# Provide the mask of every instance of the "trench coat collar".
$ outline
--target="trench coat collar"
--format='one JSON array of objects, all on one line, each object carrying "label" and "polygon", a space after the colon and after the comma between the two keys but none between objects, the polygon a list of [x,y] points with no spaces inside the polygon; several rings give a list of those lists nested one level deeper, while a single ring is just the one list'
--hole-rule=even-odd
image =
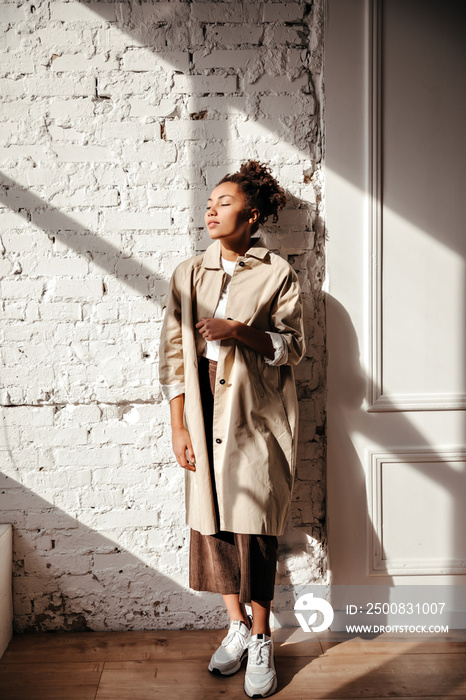
[{"label": "trench coat collar", "polygon": [[[217,240],[208,246],[203,257],[202,266],[209,269],[223,269],[221,262],[221,249],[220,240]],[[263,260],[269,253],[269,249],[264,244],[260,237],[258,238],[251,238],[251,247],[248,249],[243,257],[254,257]]]}]

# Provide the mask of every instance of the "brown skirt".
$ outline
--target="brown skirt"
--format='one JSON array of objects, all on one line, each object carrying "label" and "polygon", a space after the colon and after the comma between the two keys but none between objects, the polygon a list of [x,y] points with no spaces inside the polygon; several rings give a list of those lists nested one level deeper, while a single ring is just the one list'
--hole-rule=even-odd
[{"label": "brown skirt", "polygon": [[[213,535],[201,535],[198,531],[190,529],[189,584],[193,590],[214,592],[224,594],[239,594],[240,603],[249,603],[253,600],[262,601],[273,600],[278,542],[277,536],[267,535],[242,534],[220,531]],[[204,420],[217,519],[219,523],[218,505],[216,500],[215,479],[213,470],[212,437],[213,400],[215,388],[216,362],[205,358],[199,358],[199,374]]]}]

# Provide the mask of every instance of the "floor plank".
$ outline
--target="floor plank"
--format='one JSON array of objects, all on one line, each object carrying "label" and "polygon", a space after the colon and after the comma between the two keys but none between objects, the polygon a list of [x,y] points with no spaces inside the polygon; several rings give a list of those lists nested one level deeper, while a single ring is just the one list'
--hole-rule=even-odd
[{"label": "floor plank", "polygon": [[209,673],[205,665],[201,665],[195,660],[189,660],[181,665],[168,661],[120,662],[106,662],[97,694],[96,700],[140,700],[168,698],[175,700],[188,698],[192,700],[204,700],[228,695],[228,699],[245,698],[243,687],[244,675],[241,671],[229,678],[218,677]]},{"label": "floor plank", "polygon": [[407,634],[406,635],[391,633],[369,636],[360,636],[337,632],[323,632],[318,635],[320,644],[324,652],[340,654],[358,654],[385,653],[393,655],[401,652],[408,653],[464,653],[466,649],[466,630],[453,630],[445,635]]},{"label": "floor plank", "polygon": [[[354,659],[326,658],[307,660],[303,657],[278,657],[276,661],[279,684],[276,697],[285,700],[328,698],[357,698],[430,697],[466,697],[466,682],[465,677],[466,659],[456,655],[441,658],[429,656],[402,656],[387,661],[384,656],[377,657],[373,655],[364,663],[355,663]],[[218,697],[227,694],[230,699],[244,698],[243,689],[245,661],[240,672],[229,678],[213,676],[195,660],[189,660],[181,667],[169,661],[106,663],[97,694],[97,700],[144,700],[148,698],[191,698],[195,700]]]},{"label": "floor plank", "polygon": [[[231,700],[245,699],[243,686],[246,660],[238,673],[228,678],[214,676],[207,671],[208,659],[225,635],[225,630],[172,630],[145,632],[51,633],[15,636],[0,663],[0,700],[148,700],[152,698],[202,700],[226,696]],[[299,629],[278,629],[274,634],[275,654],[279,685],[275,698],[283,700],[307,700],[326,698],[355,698],[370,700],[395,697],[401,700],[430,700],[449,697],[466,700],[466,636],[458,632],[433,639],[380,635],[373,639],[328,632],[318,634],[306,633]]]},{"label": "floor plank", "polygon": [[226,633],[224,630],[170,630],[170,631],[55,633],[46,633],[15,635],[2,660],[7,663],[44,662],[58,654],[63,661],[74,661],[78,656],[81,661],[105,661],[165,659],[202,659],[217,648]]},{"label": "floor plank", "polygon": [[[7,663],[44,662],[59,653],[62,661],[74,661],[78,657],[83,661],[116,661],[123,660],[132,661],[169,658],[204,659],[212,654],[226,634],[226,630],[172,630],[168,631],[65,633],[47,633],[15,635],[2,660]],[[316,634],[304,632],[300,629],[289,629],[281,628],[274,633],[275,655],[316,656],[322,654],[322,647]]]},{"label": "floor plank", "polygon": [[317,633],[306,632],[299,628],[280,628],[274,631],[273,635],[275,656],[300,656],[313,657],[321,655],[324,652]]},{"label": "floor plank", "polygon": [[66,663],[51,661],[45,664],[40,663],[10,664],[6,663],[2,660],[0,664],[0,697],[4,700],[94,700],[96,694],[103,669],[103,663],[88,663],[84,662]]},{"label": "floor plank", "polygon": [[288,671],[292,676],[292,685],[298,695],[307,692],[307,698],[367,698],[371,697],[384,698],[404,696],[409,697],[427,697],[431,695],[439,697],[466,697],[466,654],[412,655],[403,653],[395,657],[379,654],[364,655],[358,658],[349,656],[324,656],[314,659],[303,667],[295,658],[290,658]]}]

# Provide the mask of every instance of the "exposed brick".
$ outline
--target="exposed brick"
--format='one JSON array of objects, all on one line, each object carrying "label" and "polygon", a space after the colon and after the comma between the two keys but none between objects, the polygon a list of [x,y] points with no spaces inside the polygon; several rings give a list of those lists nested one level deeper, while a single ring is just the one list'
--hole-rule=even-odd
[{"label": "exposed brick", "polygon": [[263,26],[257,26],[243,25],[241,26],[220,25],[218,26],[207,26],[207,39],[222,45],[234,45],[257,44],[261,38],[263,33]]},{"label": "exposed brick", "polygon": [[26,79],[24,78],[15,79],[9,78],[2,78],[0,81],[0,92],[4,98],[8,96],[12,96],[16,97],[24,95],[26,90]]},{"label": "exposed brick", "polygon": [[194,52],[194,63],[197,70],[209,68],[244,68],[251,61],[255,59],[260,55],[257,49],[238,49],[234,50],[214,50],[205,56],[203,50]]},{"label": "exposed brick", "polygon": [[173,99],[162,98],[158,104],[152,104],[140,98],[130,98],[129,102],[131,110],[130,116],[135,117],[169,117],[176,111],[177,107]]},{"label": "exposed brick", "polygon": [[[10,54],[2,55],[2,71],[20,75],[22,74],[34,72],[34,68],[35,68],[33,60],[31,56],[19,55],[12,53]],[[2,13],[5,6],[3,4],[2,9]]]},{"label": "exposed brick", "polygon": [[83,146],[71,145],[61,146],[56,143],[53,147],[57,155],[57,159],[59,163],[68,162],[115,162],[115,157],[109,148],[101,146]]},{"label": "exposed brick", "polygon": [[76,5],[68,3],[58,2],[53,2],[50,7],[51,19],[54,20],[69,22],[78,22],[82,21],[94,23],[113,22],[117,21],[117,10],[122,7],[122,3],[102,2],[94,2],[83,4],[81,3]]},{"label": "exposed brick", "polygon": [[232,75],[224,77],[218,76],[209,76],[195,75],[191,76],[179,75],[174,75],[174,93],[181,93],[191,94],[202,93],[219,93],[226,94],[235,92],[237,85],[237,77]]},{"label": "exposed brick", "polygon": [[78,298],[82,299],[100,297],[104,294],[103,290],[101,278],[92,278],[88,277],[82,280],[68,279],[61,278],[56,280],[49,291],[48,295],[53,298],[54,297],[66,298],[71,299]]},{"label": "exposed brick", "polygon": [[31,407],[17,406],[15,407],[2,407],[0,417],[2,423],[6,426],[22,425],[27,426],[49,426],[53,425],[53,418],[54,412],[53,407],[46,406],[42,407]]},{"label": "exposed brick", "polygon": [[305,114],[307,118],[315,113],[315,100],[313,96],[297,95],[281,96],[265,96],[261,98],[260,103],[263,113],[277,115],[297,116],[301,117]]},{"label": "exposed brick", "polygon": [[276,226],[270,222],[260,231],[266,243],[294,265],[303,286],[308,353],[296,372],[301,399],[296,492],[278,568],[276,606],[282,616],[287,586],[325,580],[324,474],[325,468],[325,315],[321,283],[324,267],[321,119],[314,105],[322,103],[323,1],[193,2],[57,2],[36,5],[7,2],[1,7],[3,65],[0,164],[0,321],[1,325],[0,442],[0,502],[15,528],[15,630],[68,630],[79,620],[94,629],[155,629],[163,627],[224,627],[228,620],[220,607],[186,590],[190,535],[184,521],[184,474],[172,455],[169,408],[161,394],[158,379],[158,346],[170,275],[180,262],[211,243],[204,226],[205,202],[214,184],[248,157],[266,160],[291,197]]},{"label": "exposed brick", "polygon": [[189,97],[187,103],[187,109],[190,115],[200,114],[205,110],[209,119],[214,115],[218,113],[223,116],[241,114],[247,113],[247,101],[245,97],[230,97],[226,100],[222,97],[211,97],[197,96],[195,97]]},{"label": "exposed brick", "polygon": [[156,71],[161,69],[166,70],[188,71],[189,67],[189,53],[180,51],[156,53],[147,49],[131,49],[124,55],[122,67],[124,70],[135,71]]},{"label": "exposed brick", "polygon": [[294,3],[278,2],[274,3],[268,2],[263,5],[263,22],[274,22],[278,21],[293,22],[302,19],[304,11],[304,7],[303,3]]},{"label": "exposed brick", "polygon": [[[176,206],[177,208],[182,207],[188,207],[193,205],[195,193],[190,190],[177,190],[176,195],[172,190],[166,189],[158,189],[160,190],[151,189],[148,193],[148,201],[150,206],[157,207],[167,207]],[[157,236],[158,245],[159,244],[163,246],[163,239],[159,236]],[[141,245],[141,240],[134,241],[136,245]]]},{"label": "exposed brick", "polygon": [[202,2],[194,2],[191,7],[193,20],[208,23],[218,23],[243,22],[244,18],[244,9],[242,3],[224,3]]},{"label": "exposed brick", "polygon": [[76,96],[92,97],[95,92],[95,82],[93,78],[89,76],[79,76],[70,81],[69,77],[55,76],[56,75],[44,76],[42,74],[29,78],[25,78],[27,95],[38,97],[67,96],[73,97]]},{"label": "exposed brick", "polygon": [[0,23],[3,24],[10,23],[14,24],[23,20],[27,19],[27,11],[25,6],[17,7],[12,3],[2,3],[2,11],[0,14]]},{"label": "exposed brick", "polygon": [[37,298],[41,296],[44,286],[43,280],[33,280],[35,281],[24,279],[26,280],[1,280],[1,289],[2,297],[7,298]]},{"label": "exposed brick", "polygon": [[19,229],[28,228],[30,225],[27,218],[27,214],[24,212],[12,212],[0,210],[0,230],[4,230],[10,228],[15,229]]},{"label": "exposed brick", "polygon": [[49,302],[40,304],[40,316],[42,320],[82,320],[82,308],[81,304],[73,302],[64,303],[56,302]]},{"label": "exposed brick", "polygon": [[309,78],[307,74],[291,80],[287,75],[279,75],[279,76],[264,74],[252,83],[248,83],[247,88],[248,92],[281,93],[288,94],[296,92],[307,86],[309,82]]},{"label": "exposed brick", "polygon": [[56,72],[82,72],[100,70],[113,70],[118,68],[118,62],[115,58],[107,60],[102,54],[91,58],[87,58],[79,54],[64,54],[57,57],[52,61],[51,66],[52,70]]},{"label": "exposed brick", "polygon": [[132,18],[134,22],[149,23],[164,22],[175,23],[184,22],[189,20],[190,8],[188,3],[174,1],[152,3],[146,2],[132,7]]},{"label": "exposed brick", "polygon": [[128,230],[149,229],[166,229],[170,227],[171,219],[170,214],[165,211],[157,211],[152,213],[116,211],[107,213],[105,220],[108,227],[113,229],[115,228]]},{"label": "exposed brick", "polygon": [[212,140],[225,139],[228,130],[226,126],[221,122],[209,120],[202,121],[186,120],[167,120],[165,124],[165,132],[167,140],[179,141],[192,140]]},{"label": "exposed brick", "polygon": [[130,146],[123,146],[122,153],[122,160],[128,162],[158,162],[159,158],[163,162],[175,162],[176,158],[176,150],[174,144],[171,143],[154,141],[145,143],[136,143]]},{"label": "exposed brick", "polygon": [[35,36],[40,39],[41,45],[52,51],[58,47],[62,50],[67,49],[75,51],[78,39],[82,45],[85,46],[91,45],[93,40],[93,35],[91,29],[70,29],[68,23],[60,26],[50,26],[35,30]]},{"label": "exposed brick", "polygon": [[52,210],[41,212],[32,212],[32,223],[41,229],[53,231],[68,230],[80,231],[90,229],[94,229],[97,227],[98,215],[97,211],[88,211],[84,212],[79,210],[75,210],[68,212],[64,212]]}]

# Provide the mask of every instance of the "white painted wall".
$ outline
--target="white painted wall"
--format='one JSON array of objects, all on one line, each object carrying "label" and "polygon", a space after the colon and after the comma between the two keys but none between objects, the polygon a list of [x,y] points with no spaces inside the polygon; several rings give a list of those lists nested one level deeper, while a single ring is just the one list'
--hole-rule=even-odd
[{"label": "white painted wall", "polygon": [[300,275],[305,299],[308,351],[297,373],[301,403],[300,457],[290,530],[282,539],[275,613],[293,602],[293,584],[325,581],[324,478],[324,355],[322,173],[322,2],[164,2],[120,3],[37,0],[33,3],[3,2],[0,14],[1,45],[0,178],[1,365],[0,520],[14,526],[14,600],[16,629],[135,629],[222,626],[225,622],[220,596],[192,593],[187,587],[188,531],[184,523],[183,475],[171,455],[168,406],[163,403],[157,380],[157,349],[165,296],[171,272],[179,261],[204,249],[209,241],[203,227],[204,202],[217,180],[249,156],[267,160],[292,197],[277,226],[264,230],[265,241],[290,259]]},{"label": "white painted wall", "polygon": [[[353,0],[329,0],[325,60],[326,89],[326,209],[329,243],[327,250],[329,275],[327,306],[328,392],[328,504],[329,570],[332,585],[374,586],[377,602],[387,602],[396,586],[448,586],[453,612],[452,626],[463,626],[464,604],[460,594],[466,579],[466,485],[464,339],[465,223],[464,175],[466,100],[457,91],[466,74],[465,13],[455,1],[440,6],[433,0]],[[427,142],[436,129],[441,110],[442,138]],[[441,175],[433,173],[437,162]]]}]

